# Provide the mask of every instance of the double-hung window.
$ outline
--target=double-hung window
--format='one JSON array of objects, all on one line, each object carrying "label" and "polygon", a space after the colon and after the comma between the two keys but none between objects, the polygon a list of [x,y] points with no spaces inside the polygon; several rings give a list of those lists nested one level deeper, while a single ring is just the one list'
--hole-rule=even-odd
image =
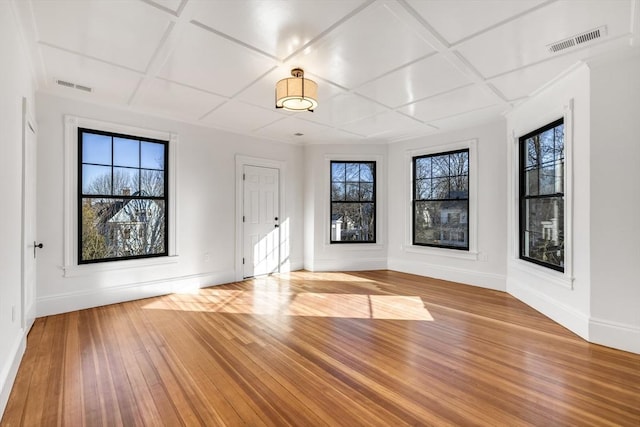
[{"label": "double-hung window", "polygon": [[331,192],[330,243],[376,243],[376,188],[375,184],[376,170],[376,161],[331,161]]},{"label": "double-hung window", "polygon": [[416,245],[469,250],[469,148],[447,152],[413,157],[413,229],[412,244]]},{"label": "double-hung window", "polygon": [[82,128],[78,128],[78,264],[107,261],[164,256],[168,255],[168,141],[152,139]]},{"label": "double-hung window", "polygon": [[521,259],[564,272],[564,208],[564,186],[565,164],[564,141],[564,123],[562,118],[519,138],[519,160],[520,240],[520,248],[519,255]]}]

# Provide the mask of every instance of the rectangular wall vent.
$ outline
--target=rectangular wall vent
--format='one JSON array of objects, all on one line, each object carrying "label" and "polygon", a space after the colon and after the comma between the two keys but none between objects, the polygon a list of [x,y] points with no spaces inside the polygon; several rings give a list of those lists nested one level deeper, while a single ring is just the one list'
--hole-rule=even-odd
[{"label": "rectangular wall vent", "polygon": [[73,88],[74,88],[75,85],[73,83],[62,80],[56,80],[56,83],[62,86]]},{"label": "rectangular wall vent", "polygon": [[546,46],[553,53],[573,47],[602,37],[606,35],[606,26],[602,26],[595,29],[584,32],[558,42]]},{"label": "rectangular wall vent", "polygon": [[91,93],[92,92],[92,88],[87,86],[71,83],[73,82],[64,81],[64,80],[57,79],[56,82],[59,85],[70,88],[74,88],[83,91]]}]

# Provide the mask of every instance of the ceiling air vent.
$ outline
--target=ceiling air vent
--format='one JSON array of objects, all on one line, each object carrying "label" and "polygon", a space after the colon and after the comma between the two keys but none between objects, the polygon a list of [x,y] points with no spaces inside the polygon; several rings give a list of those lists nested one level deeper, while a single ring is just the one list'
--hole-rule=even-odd
[{"label": "ceiling air vent", "polygon": [[74,88],[83,91],[91,93],[92,92],[92,88],[87,86],[71,83],[73,82],[64,81],[64,80],[57,79],[56,82],[59,85],[70,88]]},{"label": "ceiling air vent", "polygon": [[606,35],[606,26],[602,26],[595,29],[584,32],[558,42],[546,46],[553,53],[570,48],[578,45],[583,44],[602,37]]}]

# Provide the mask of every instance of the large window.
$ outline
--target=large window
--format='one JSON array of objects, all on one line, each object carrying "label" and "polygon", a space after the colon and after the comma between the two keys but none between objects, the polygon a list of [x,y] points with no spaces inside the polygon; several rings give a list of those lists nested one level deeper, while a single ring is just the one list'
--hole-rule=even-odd
[{"label": "large window", "polygon": [[330,243],[375,243],[376,219],[375,215],[376,209],[376,190],[375,186],[376,162],[372,161],[331,161],[331,192]]},{"label": "large window", "polygon": [[168,142],[82,128],[78,128],[78,263],[87,263],[168,255],[167,229],[168,185]]},{"label": "large window", "polygon": [[417,245],[469,250],[469,149],[413,157],[413,235],[412,244]]},{"label": "large window", "polygon": [[520,258],[538,264],[560,271],[564,271],[564,174],[565,167],[564,158],[564,129],[563,118],[519,138],[520,226]]}]

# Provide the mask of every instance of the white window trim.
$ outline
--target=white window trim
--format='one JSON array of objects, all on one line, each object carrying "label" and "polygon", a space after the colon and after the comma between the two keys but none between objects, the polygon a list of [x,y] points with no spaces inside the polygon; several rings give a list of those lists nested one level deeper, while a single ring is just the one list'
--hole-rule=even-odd
[{"label": "white window trim", "polygon": [[[178,262],[178,249],[176,228],[177,220],[177,199],[176,188],[177,166],[177,152],[176,147],[178,140],[177,134],[140,128],[81,117],[66,115],[64,119],[64,190],[63,199],[64,203],[63,272],[64,277],[71,277],[89,275],[94,273],[169,264]],[[149,138],[169,141],[169,180],[168,184],[169,190],[168,210],[169,220],[167,233],[168,241],[168,256],[127,260],[78,265],[78,229],[77,206],[78,197],[77,193],[78,147],[78,128],[86,128],[94,130],[132,135]]]},{"label": "white window trim", "polygon": [[[565,288],[572,289],[574,284],[573,241],[573,207],[574,203],[573,194],[573,131],[574,99],[569,99],[565,106],[554,111],[549,112],[535,121],[530,127],[513,129],[511,148],[511,207],[510,212],[511,220],[510,263],[511,267],[545,281]],[[561,116],[564,121],[564,144],[565,148],[564,199],[565,257],[564,273],[533,263],[523,260],[519,258],[519,241],[520,237],[519,222],[520,208],[519,201],[519,138],[558,119]]]},{"label": "white window trim", "polygon": [[[402,248],[404,252],[471,260],[478,260],[477,220],[478,216],[478,160],[477,139],[470,139],[424,148],[409,150],[405,152],[405,226],[405,243]],[[413,223],[413,205],[412,200],[413,194],[413,158],[418,156],[438,154],[463,149],[469,149],[469,249],[465,250],[414,245],[412,241]]]},{"label": "white window trim", "polygon": [[[386,233],[384,226],[386,222],[384,215],[386,211],[381,208],[381,201],[386,199],[386,195],[384,192],[386,186],[379,184],[387,182],[384,173],[384,159],[382,155],[333,154],[327,154],[324,159],[323,178],[324,196],[323,233],[325,250],[329,248],[332,250],[349,252],[350,251],[358,251],[379,250],[384,247],[384,237]],[[350,161],[357,162],[361,161],[365,162],[370,161],[376,162],[376,180],[375,184],[376,192],[375,202],[376,206],[376,229],[375,231],[376,243],[363,243],[358,242],[351,244],[344,243],[340,244],[331,244],[330,218],[331,214],[331,174],[331,161]]]}]

